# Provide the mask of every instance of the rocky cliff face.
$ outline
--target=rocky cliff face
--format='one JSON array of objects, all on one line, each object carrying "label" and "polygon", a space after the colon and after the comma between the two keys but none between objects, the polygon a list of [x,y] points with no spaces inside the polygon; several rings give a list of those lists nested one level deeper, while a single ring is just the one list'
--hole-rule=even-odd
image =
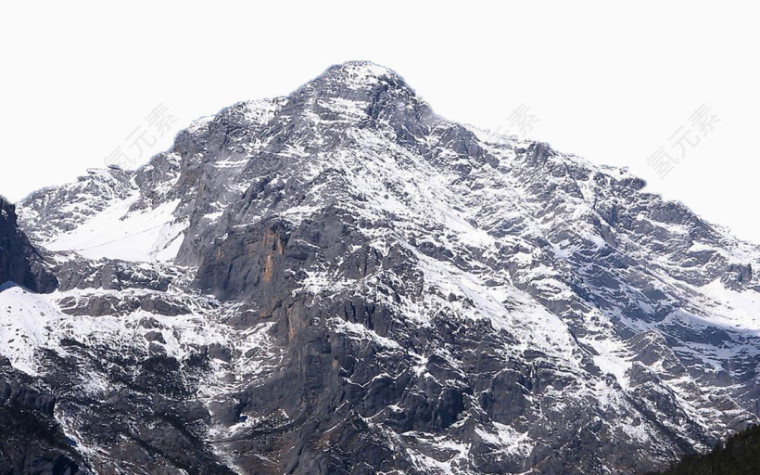
[{"label": "rocky cliff face", "polygon": [[94,170],[74,184],[38,192],[20,204],[20,223],[36,244],[52,252],[60,289],[47,297],[8,290],[0,293],[0,310],[9,307],[0,335],[10,364],[55,398],[49,422],[67,438],[79,471],[149,473],[630,473],[661,468],[685,453],[710,447],[720,438],[758,420],[758,388],[760,285],[753,271],[760,263],[760,250],[699,219],[685,207],[642,191],[645,183],[622,170],[595,166],[539,143],[494,136],[441,119],[395,72],[368,63],[353,62],[331,68],[287,97],[236,104],[179,132],[173,148],[136,171]]},{"label": "rocky cliff face", "polygon": [[15,207],[0,196],[0,285],[11,281],[37,292],[51,292],[57,287],[57,282],[53,274],[49,272],[43,262],[43,256],[32,246],[24,233],[18,228]]}]

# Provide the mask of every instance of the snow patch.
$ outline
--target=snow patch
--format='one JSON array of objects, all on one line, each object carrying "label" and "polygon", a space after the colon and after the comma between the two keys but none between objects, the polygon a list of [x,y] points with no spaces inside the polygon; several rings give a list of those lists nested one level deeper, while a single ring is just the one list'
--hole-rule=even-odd
[{"label": "snow patch", "polygon": [[105,258],[136,262],[153,261],[168,261],[175,257],[181,243],[186,224],[173,218],[173,213],[179,203],[178,199],[158,205],[155,209],[130,211],[130,207],[137,201],[138,197],[136,193],[129,199],[121,201],[107,208],[73,230],[56,237],[43,245],[51,251],[73,251],[89,259],[98,259]]}]

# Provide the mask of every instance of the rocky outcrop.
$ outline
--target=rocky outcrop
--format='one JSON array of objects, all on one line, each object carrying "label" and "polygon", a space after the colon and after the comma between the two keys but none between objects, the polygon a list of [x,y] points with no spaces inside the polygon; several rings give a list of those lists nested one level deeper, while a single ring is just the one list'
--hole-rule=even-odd
[{"label": "rocky outcrop", "polygon": [[46,268],[42,254],[32,246],[23,232],[18,229],[15,207],[0,197],[0,285],[11,281],[35,291],[42,292],[50,292],[56,289],[57,283],[55,276]]},{"label": "rocky outcrop", "polygon": [[47,391],[36,388],[34,380],[28,376],[13,370],[8,360],[0,356],[0,431],[4,435],[0,440],[0,470],[4,473],[51,473],[65,475],[71,475],[87,472],[81,457],[75,449],[75,441],[66,437],[54,417],[55,396]]}]

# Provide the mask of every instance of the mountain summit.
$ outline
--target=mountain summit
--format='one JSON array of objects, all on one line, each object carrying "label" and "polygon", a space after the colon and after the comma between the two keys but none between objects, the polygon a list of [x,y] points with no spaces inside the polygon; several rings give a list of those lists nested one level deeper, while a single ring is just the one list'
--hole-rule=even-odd
[{"label": "mountain summit", "polygon": [[[619,169],[592,165],[539,142],[491,136],[440,117],[394,72],[367,62],[351,62],[331,68],[287,97],[238,103],[179,132],[172,148],[137,170],[93,170],[75,183],[37,192],[18,205],[19,224],[36,246],[48,253],[58,290],[42,296],[8,285],[0,294],[0,346],[10,344],[0,376],[4,404],[26,405],[0,421],[3,432],[18,434],[0,443],[0,463],[24,472],[59,463],[83,472],[184,473],[635,473],[663,468],[686,453],[706,450],[722,438],[758,421],[760,342],[760,250],[703,221],[684,206],[645,192],[643,181]],[[47,445],[28,446],[36,431],[46,434]]]}]

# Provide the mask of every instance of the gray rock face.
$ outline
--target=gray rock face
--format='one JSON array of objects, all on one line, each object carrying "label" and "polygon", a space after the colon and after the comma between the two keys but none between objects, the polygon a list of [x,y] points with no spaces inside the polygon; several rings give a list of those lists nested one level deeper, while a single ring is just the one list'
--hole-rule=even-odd
[{"label": "gray rock face", "polygon": [[[760,289],[757,279],[760,251],[701,220],[685,207],[643,191],[646,183],[622,170],[591,165],[542,143],[495,136],[439,118],[396,73],[369,63],[353,62],[331,68],[287,97],[236,104],[179,132],[173,147],[137,171],[94,171],[77,183],[36,193],[20,205],[21,225],[37,245],[57,251],[53,267],[61,290],[48,297],[0,291],[0,311],[8,305],[6,327],[34,344],[9,349],[8,360],[55,399],[52,423],[77,443],[67,455],[81,470],[106,473],[126,466],[134,473],[633,473],[661,468],[688,452],[705,449],[725,435],[759,421]],[[43,312],[38,329],[27,329],[16,316]]]},{"label": "gray rock face", "polygon": [[3,473],[52,473],[64,475],[72,475],[80,472],[84,462],[54,419],[55,397],[47,391],[38,389],[33,379],[12,369],[8,359],[0,359],[0,425],[3,435],[0,441],[0,448]]},{"label": "gray rock face", "polygon": [[55,276],[47,270],[43,262],[43,256],[31,244],[23,232],[18,229],[15,207],[0,197],[0,285],[10,281],[27,287],[32,290],[42,292],[50,292],[56,289],[57,283]]}]

